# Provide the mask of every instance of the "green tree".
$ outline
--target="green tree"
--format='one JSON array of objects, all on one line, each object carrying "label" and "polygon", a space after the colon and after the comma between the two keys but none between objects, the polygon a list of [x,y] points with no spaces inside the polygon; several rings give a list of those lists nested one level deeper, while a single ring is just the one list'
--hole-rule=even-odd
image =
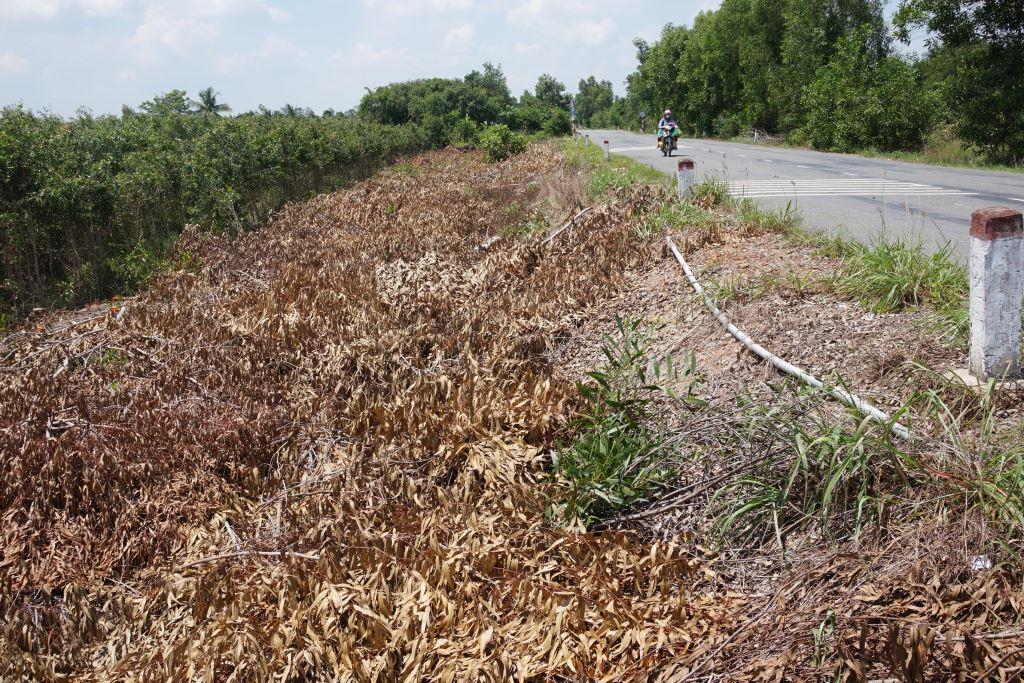
[{"label": "green tree", "polygon": [[841,39],[830,62],[818,71],[816,79],[806,87],[803,97],[807,108],[806,131],[813,145],[821,149],[849,152],[867,148],[886,150],[911,149],[919,147],[932,119],[932,97],[925,91],[915,68],[897,55],[878,56],[868,49],[861,28]]},{"label": "green tree", "polygon": [[230,112],[231,110],[230,106],[224,103],[218,102],[218,94],[211,86],[197,92],[198,98],[199,99],[191,102],[192,109],[198,113],[213,115]]},{"label": "green tree", "polygon": [[610,109],[614,103],[614,96],[612,82],[605,80],[599,81],[592,75],[585,79],[580,79],[578,86],[578,91],[575,97],[577,119],[582,125],[587,126],[591,125],[595,115]]},{"label": "green tree", "polygon": [[570,98],[566,90],[566,86],[551,75],[547,74],[542,74],[538,79],[534,91],[534,97],[543,105],[557,109],[562,109],[568,111],[570,104]]},{"label": "green tree", "polygon": [[169,114],[184,114],[189,113],[192,109],[192,104],[188,97],[186,92],[182,90],[173,90],[161,95],[157,96],[150,100],[143,103],[139,108],[144,112],[151,115],[158,116]]},{"label": "green tree", "polygon": [[1024,7],[1019,0],[903,0],[894,18],[898,38],[908,42],[911,29],[921,27],[930,31],[929,43],[934,52],[940,50],[948,64],[947,102],[961,136],[983,150],[994,160],[1015,163],[1024,162],[1024,28]]}]

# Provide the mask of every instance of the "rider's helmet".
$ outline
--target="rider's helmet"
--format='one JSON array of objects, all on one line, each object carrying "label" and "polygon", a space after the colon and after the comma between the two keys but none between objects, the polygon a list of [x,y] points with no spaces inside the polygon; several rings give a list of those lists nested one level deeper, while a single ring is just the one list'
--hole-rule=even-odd
[{"label": "rider's helmet", "polygon": [[672,115],[672,111],[670,109],[666,109],[664,113],[665,116],[670,116]]}]

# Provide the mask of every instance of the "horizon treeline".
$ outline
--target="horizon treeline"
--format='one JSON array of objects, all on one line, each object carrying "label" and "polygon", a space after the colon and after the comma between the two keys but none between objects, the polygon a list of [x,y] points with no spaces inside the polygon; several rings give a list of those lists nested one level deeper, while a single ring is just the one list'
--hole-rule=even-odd
[{"label": "horizon treeline", "polygon": [[[649,131],[665,108],[672,108],[682,128],[692,135],[730,138],[753,129],[779,135],[789,142],[831,151],[917,151],[926,146],[968,147],[989,163],[1018,164],[1024,161],[1024,7],[1019,0],[903,0],[889,25],[880,0],[724,0],[717,10],[700,13],[692,26],[666,25],[657,41],[635,40],[638,67],[626,78],[626,95],[580,119],[584,125],[638,129],[644,111],[643,127]],[[902,54],[897,48],[900,41],[908,44],[915,29],[927,31],[928,52],[922,56]]]}]

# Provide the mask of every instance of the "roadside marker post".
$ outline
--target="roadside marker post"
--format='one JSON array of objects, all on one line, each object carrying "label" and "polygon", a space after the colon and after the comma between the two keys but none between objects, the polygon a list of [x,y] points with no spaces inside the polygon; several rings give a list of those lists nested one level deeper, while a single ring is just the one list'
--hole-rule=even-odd
[{"label": "roadside marker post", "polygon": [[688,158],[684,158],[679,160],[677,168],[677,191],[679,199],[686,199],[690,197],[695,177],[695,166],[694,161]]},{"label": "roadside marker post", "polygon": [[589,134],[585,134],[585,141],[588,146],[590,143],[590,139]]},{"label": "roadside marker post", "polygon": [[977,209],[972,215],[969,264],[970,268],[970,297],[969,301],[970,333],[969,372],[982,382],[992,379],[1003,380],[1017,380],[1020,376],[1022,301],[1024,297],[1024,222],[1020,211],[1002,207]]},{"label": "roadside marker post", "polygon": [[603,141],[604,152],[605,162],[610,161],[610,144],[608,140]]}]

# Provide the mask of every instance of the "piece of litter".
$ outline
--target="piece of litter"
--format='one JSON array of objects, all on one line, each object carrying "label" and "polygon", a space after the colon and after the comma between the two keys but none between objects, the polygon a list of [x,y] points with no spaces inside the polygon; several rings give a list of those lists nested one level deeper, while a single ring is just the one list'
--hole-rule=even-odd
[{"label": "piece of litter", "polygon": [[987,570],[992,568],[992,560],[986,555],[973,556],[971,565],[973,571],[980,571]]}]

